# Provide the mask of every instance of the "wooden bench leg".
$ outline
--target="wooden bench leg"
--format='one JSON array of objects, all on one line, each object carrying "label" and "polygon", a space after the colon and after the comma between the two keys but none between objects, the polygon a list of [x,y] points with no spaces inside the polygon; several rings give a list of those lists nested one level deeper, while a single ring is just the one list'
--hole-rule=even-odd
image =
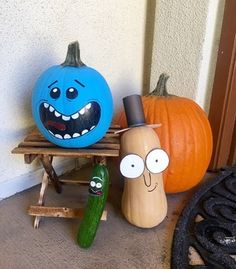
[{"label": "wooden bench leg", "polygon": [[54,186],[55,190],[59,193],[61,193],[61,185],[59,181],[58,177],[54,169],[50,160],[50,157],[47,155],[42,155],[41,154],[40,159],[44,168],[47,173],[49,178]]},{"label": "wooden bench leg", "polygon": [[[44,171],[41,187],[39,197],[38,203],[36,203],[40,206],[43,206],[44,204],[44,195],[46,190],[48,186],[49,180],[48,174],[45,172]],[[36,216],[34,220],[34,228],[38,228],[39,227],[40,217],[41,216]]]}]

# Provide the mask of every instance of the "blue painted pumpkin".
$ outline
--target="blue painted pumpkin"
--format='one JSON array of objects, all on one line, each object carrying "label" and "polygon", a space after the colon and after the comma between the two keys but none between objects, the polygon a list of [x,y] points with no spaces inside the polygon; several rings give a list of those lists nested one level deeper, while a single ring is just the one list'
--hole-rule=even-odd
[{"label": "blue painted pumpkin", "polygon": [[53,66],[45,71],[39,78],[33,91],[32,100],[32,111],[34,119],[38,128],[45,138],[57,145],[70,148],[79,148],[88,146],[93,144],[100,140],[105,134],[109,127],[113,116],[113,102],[111,93],[108,85],[104,78],[100,73],[93,69],[84,65],[80,59],[79,43],[77,41],[69,44],[66,59],[64,63],[60,65]]}]

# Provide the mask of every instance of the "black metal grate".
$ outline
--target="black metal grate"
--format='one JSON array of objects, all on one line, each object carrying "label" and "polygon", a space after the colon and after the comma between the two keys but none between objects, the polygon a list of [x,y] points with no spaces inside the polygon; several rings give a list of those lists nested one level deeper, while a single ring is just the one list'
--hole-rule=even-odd
[{"label": "black metal grate", "polygon": [[[190,268],[205,269],[232,269],[236,268],[236,256],[232,257],[236,254],[236,167],[232,167],[230,168],[222,169],[220,175],[201,186],[197,192],[195,193],[182,212],[180,217],[176,225],[173,239],[172,248],[171,269],[186,269]],[[204,265],[192,265],[189,261],[189,252],[190,246],[197,251],[204,263]]]}]

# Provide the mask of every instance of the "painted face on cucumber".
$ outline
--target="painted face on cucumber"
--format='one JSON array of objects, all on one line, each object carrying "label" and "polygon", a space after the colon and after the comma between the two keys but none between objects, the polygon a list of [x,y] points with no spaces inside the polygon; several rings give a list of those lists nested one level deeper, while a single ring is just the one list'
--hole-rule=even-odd
[{"label": "painted face on cucumber", "polygon": [[97,196],[99,196],[103,194],[103,181],[100,177],[94,176],[90,182],[89,191],[90,194]]}]

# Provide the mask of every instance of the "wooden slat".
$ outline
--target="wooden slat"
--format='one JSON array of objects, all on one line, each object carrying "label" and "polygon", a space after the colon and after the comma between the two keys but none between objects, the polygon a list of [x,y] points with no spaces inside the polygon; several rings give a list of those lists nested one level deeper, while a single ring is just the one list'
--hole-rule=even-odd
[{"label": "wooden slat", "polygon": [[113,133],[105,133],[107,134],[103,137],[119,137],[119,134]]},{"label": "wooden slat", "polygon": [[119,138],[117,137],[104,137],[99,141],[96,143],[112,143],[121,144],[119,142]]},{"label": "wooden slat", "polygon": [[[59,147],[54,144],[49,142],[47,142],[41,141],[43,142],[35,141],[24,141],[19,144],[18,147],[40,147],[55,148]],[[92,145],[87,148],[102,149],[120,149],[120,147],[119,143],[113,143],[99,142],[97,143]]]},{"label": "wooden slat", "polygon": [[51,147],[49,148],[54,147],[58,147],[54,144],[49,142],[39,141],[23,141],[25,142],[21,142],[18,146],[19,147]]},{"label": "wooden slat", "polygon": [[119,150],[109,149],[81,149],[76,149],[56,148],[45,148],[37,147],[39,148],[33,147],[17,147],[12,150],[12,153],[17,154],[32,154],[45,155],[49,155],[65,157],[83,157],[102,156],[115,157],[119,156]]},{"label": "wooden slat", "polygon": [[119,138],[119,134],[114,134],[114,130],[119,130],[120,127],[117,125],[112,125],[106,134],[101,140],[94,144],[86,148],[77,149],[63,148],[56,145],[50,142],[44,138],[37,128],[33,129],[24,140],[24,141],[20,143],[17,147],[12,150],[12,153],[19,154],[25,154],[25,163],[30,163],[39,155],[46,155],[66,157],[87,157],[100,156],[115,157],[119,156],[120,143]]},{"label": "wooden slat", "polygon": [[114,133],[118,131],[119,130],[121,129],[119,128],[111,128],[106,132],[109,133]]},{"label": "wooden slat", "polygon": [[64,179],[59,179],[59,182],[63,184],[69,184],[67,185],[72,184],[78,185],[76,184],[83,185],[89,185],[90,181],[86,180],[78,180]]},{"label": "wooden slat", "polygon": [[[55,207],[37,206],[30,206],[28,210],[28,214],[32,216],[48,217],[75,218],[82,218],[84,214],[84,208],[75,208],[59,207]],[[101,220],[107,220],[107,212],[108,211],[104,210],[102,216],[101,215]]]},{"label": "wooden slat", "polygon": [[102,149],[112,149],[116,150],[115,149],[119,150],[120,148],[120,144],[116,143],[97,143],[87,148]]}]

